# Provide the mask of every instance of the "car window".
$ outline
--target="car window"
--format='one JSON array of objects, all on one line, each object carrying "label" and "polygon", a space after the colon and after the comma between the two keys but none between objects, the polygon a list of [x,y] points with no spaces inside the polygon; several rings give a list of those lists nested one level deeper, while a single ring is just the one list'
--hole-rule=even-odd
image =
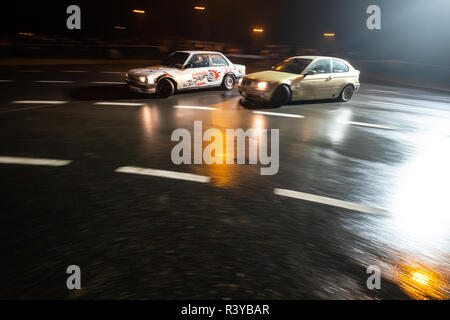
[{"label": "car window", "polygon": [[317,74],[330,73],[331,73],[331,66],[330,59],[322,59],[313,63],[308,69],[308,71],[311,70],[313,70],[317,72]]},{"label": "car window", "polygon": [[272,70],[277,71],[289,73],[299,74],[310,64],[312,60],[311,59],[295,58],[289,58],[278,64]]},{"label": "car window", "polygon": [[334,59],[333,60],[333,73],[340,73],[347,72],[349,71],[349,67],[344,63],[338,60]]},{"label": "car window", "polygon": [[189,56],[189,54],[185,52],[174,52],[162,62],[162,65],[170,67],[174,67],[181,68]]},{"label": "car window", "polygon": [[192,63],[192,68],[198,68],[205,67],[209,67],[210,63],[209,62],[209,55],[207,54],[196,54],[192,56],[189,62],[191,65]]},{"label": "car window", "polygon": [[221,55],[217,54],[212,54],[210,55],[211,59],[212,66],[228,66],[228,63]]}]

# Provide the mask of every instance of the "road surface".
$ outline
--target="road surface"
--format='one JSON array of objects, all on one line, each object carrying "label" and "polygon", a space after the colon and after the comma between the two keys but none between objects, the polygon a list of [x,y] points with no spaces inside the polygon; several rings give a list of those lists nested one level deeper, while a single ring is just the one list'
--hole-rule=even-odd
[{"label": "road surface", "polygon": [[[0,298],[77,299],[370,299],[449,298],[450,95],[434,91],[362,82],[360,90],[348,104],[331,101],[305,102],[270,109],[261,106],[243,107],[237,91],[207,90],[181,93],[164,100],[130,93],[123,82],[123,72],[134,66],[121,64],[98,65],[2,66],[0,72],[0,171],[2,189],[0,235],[1,269]],[[279,172],[275,175],[260,175],[261,165],[173,164],[170,155],[176,142],[171,141],[171,132],[181,127],[191,131],[195,120],[202,120],[203,129],[279,129]],[[81,290],[68,290],[66,269],[70,264],[81,267]],[[381,288],[372,290],[367,287],[369,265],[381,270]]]}]

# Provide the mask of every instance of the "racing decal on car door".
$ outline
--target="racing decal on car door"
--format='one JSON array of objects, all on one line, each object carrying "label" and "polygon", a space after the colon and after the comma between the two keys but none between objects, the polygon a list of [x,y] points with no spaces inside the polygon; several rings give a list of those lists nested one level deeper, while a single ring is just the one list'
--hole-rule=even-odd
[{"label": "racing decal on car door", "polygon": [[200,86],[208,84],[217,80],[220,76],[220,71],[214,70],[207,70],[209,71],[205,71],[192,74],[192,79],[188,80],[185,84],[187,86]]}]

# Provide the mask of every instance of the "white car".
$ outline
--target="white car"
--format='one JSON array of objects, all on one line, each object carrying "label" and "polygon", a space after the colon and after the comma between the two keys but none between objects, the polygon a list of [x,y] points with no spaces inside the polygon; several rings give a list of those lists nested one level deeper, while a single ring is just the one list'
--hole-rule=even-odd
[{"label": "white car", "polygon": [[177,51],[173,53],[159,65],[151,67],[132,69],[126,73],[125,79],[130,89],[137,92],[144,93],[155,93],[161,97],[170,97],[175,91],[200,88],[218,87],[222,87],[226,90],[232,90],[236,82],[245,75],[246,67],[243,65],[234,64],[226,57],[222,53],[210,51]]},{"label": "white car", "polygon": [[350,100],[354,92],[358,91],[360,87],[359,77],[360,71],[356,69],[346,61],[335,57],[313,56],[298,56],[289,58],[283,61],[269,70],[250,74],[244,77],[240,82],[238,86],[240,94],[248,101],[252,101],[269,102],[275,105],[283,105],[292,101],[322,99],[337,99],[344,102]]}]

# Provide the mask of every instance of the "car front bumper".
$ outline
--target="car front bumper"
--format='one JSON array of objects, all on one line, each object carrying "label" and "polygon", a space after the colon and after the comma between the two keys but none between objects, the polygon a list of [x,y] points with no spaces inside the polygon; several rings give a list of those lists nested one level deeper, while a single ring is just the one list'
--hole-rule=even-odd
[{"label": "car front bumper", "polygon": [[263,90],[259,90],[255,88],[248,86],[239,85],[238,88],[239,92],[243,98],[247,100],[254,101],[268,102],[271,100],[272,94],[272,89]]},{"label": "car front bumper", "polygon": [[129,86],[130,90],[141,93],[155,93],[156,91],[156,85],[154,84],[148,84],[140,83],[128,80],[126,80],[127,85]]}]

